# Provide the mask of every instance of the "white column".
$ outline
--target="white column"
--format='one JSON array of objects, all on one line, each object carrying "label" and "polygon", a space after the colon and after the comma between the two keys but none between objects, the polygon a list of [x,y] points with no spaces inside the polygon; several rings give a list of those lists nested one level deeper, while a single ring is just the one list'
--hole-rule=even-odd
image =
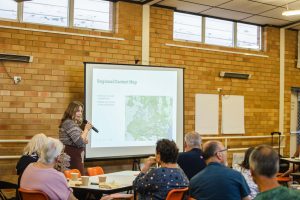
[{"label": "white column", "polygon": [[283,135],[284,133],[284,88],[285,82],[284,84],[285,78],[284,80],[285,72],[284,74],[285,66],[285,28],[281,28],[280,31],[280,83],[279,102],[279,130]]},{"label": "white column", "polygon": [[142,24],[142,65],[149,65],[149,57],[150,49],[149,44],[150,38],[150,5],[143,5],[143,9]]}]

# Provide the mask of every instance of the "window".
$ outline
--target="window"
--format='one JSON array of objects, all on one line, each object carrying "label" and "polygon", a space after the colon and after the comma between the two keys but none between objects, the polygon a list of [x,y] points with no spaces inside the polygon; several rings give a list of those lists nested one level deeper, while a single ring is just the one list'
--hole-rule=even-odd
[{"label": "window", "polygon": [[98,0],[74,0],[74,26],[79,27],[107,30],[112,30],[112,17],[111,13],[112,7],[112,3],[108,1]]},{"label": "window", "polygon": [[238,47],[256,49],[260,49],[260,46],[261,30],[259,26],[246,24],[241,23],[237,23],[237,45]]},{"label": "window", "polygon": [[206,20],[205,26],[206,24],[205,33],[205,43],[210,44],[226,46],[234,46],[233,31],[233,25],[234,23],[230,21],[222,20],[211,18],[205,18]]},{"label": "window", "polygon": [[173,38],[176,39],[187,40],[201,42],[201,38],[202,34],[201,35],[202,27],[202,17],[200,16],[193,15],[176,12],[174,12],[174,23]]},{"label": "window", "polygon": [[68,24],[68,0],[53,0],[49,1],[41,0],[33,0],[31,1],[25,1],[24,4],[23,20],[26,22],[30,22],[37,23],[54,25],[61,26],[67,26]]},{"label": "window", "polygon": [[261,26],[247,24],[243,23],[239,23],[228,20],[223,20],[210,17],[204,17],[205,23],[202,25],[203,17],[196,15],[182,13],[178,12],[174,12],[173,33],[173,39],[177,39],[184,40],[201,42],[201,41],[207,44],[218,45],[232,47],[237,47],[261,50],[261,34],[262,30]]},{"label": "window", "polygon": [[0,18],[15,19],[17,19],[17,3],[15,1],[9,0],[1,0],[0,3]]}]

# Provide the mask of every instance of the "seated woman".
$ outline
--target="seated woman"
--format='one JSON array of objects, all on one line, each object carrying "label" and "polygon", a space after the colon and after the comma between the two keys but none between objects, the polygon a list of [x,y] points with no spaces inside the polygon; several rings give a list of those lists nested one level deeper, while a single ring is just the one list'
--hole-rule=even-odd
[{"label": "seated woman", "polygon": [[[291,174],[289,173],[297,172],[299,169],[299,165],[294,164],[296,165],[292,166],[290,166],[290,167],[287,171],[280,175],[282,177],[288,176]],[[300,148],[300,144],[298,144],[297,147],[297,149],[293,156],[295,158],[299,158]]]},{"label": "seated woman", "polygon": [[63,144],[59,140],[52,138],[48,137],[47,141],[42,149],[40,157],[38,162],[33,163],[29,164],[23,173],[20,184],[20,187],[25,189],[32,190],[38,190],[42,191],[48,195],[49,199],[62,200],[74,200],[76,199],[73,194],[71,190],[68,186],[67,181],[63,173],[57,171],[54,168],[58,157],[61,153],[63,149]]},{"label": "seated woman", "polygon": [[[150,157],[146,160],[141,172],[136,178],[133,183],[133,189],[139,193],[139,199],[151,199],[155,200],[161,199],[165,199],[169,191],[173,189],[180,188],[188,187],[189,183],[189,180],[181,169],[177,167],[178,148],[174,142],[167,139],[162,139],[157,142],[156,147],[156,157]],[[161,166],[158,168],[150,169],[151,165],[157,163]]]},{"label": "seated woman", "polygon": [[235,164],[233,167],[233,169],[239,171],[244,177],[249,187],[251,192],[250,194],[250,198],[253,199],[255,198],[259,191],[258,190],[258,186],[254,183],[250,170],[249,162],[249,158],[251,154],[254,149],[254,147],[249,147],[245,153],[244,159],[242,163],[240,164]]},{"label": "seated woman", "polygon": [[45,134],[41,133],[39,134],[34,135],[25,147],[23,151],[23,155],[22,156],[19,160],[16,166],[16,170],[18,175],[19,175],[18,184],[19,186],[21,176],[25,169],[29,164],[33,162],[37,162],[41,154],[41,151],[47,140],[47,136]]}]

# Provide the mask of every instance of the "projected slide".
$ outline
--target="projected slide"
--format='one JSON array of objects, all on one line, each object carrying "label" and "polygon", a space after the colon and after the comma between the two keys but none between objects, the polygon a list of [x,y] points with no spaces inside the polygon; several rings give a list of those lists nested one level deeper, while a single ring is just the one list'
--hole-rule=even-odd
[{"label": "projected slide", "polygon": [[168,138],[172,139],[172,133],[173,125],[172,114],[173,106],[171,97],[159,96],[127,96],[126,99],[126,111],[125,113],[126,133],[125,137],[127,141],[155,141],[162,138]]},{"label": "projected slide", "polygon": [[86,157],[98,157],[117,156],[145,154],[153,154],[155,145],[158,139],[167,138],[182,142],[183,128],[182,129],[183,118],[182,103],[183,105],[182,84],[178,89],[178,80],[182,80],[182,73],[181,69],[157,68],[130,66],[107,65],[101,64],[89,64],[90,69],[86,69],[85,85],[86,84],[85,100],[86,108],[86,119],[99,129],[99,133],[91,133],[87,150]]}]

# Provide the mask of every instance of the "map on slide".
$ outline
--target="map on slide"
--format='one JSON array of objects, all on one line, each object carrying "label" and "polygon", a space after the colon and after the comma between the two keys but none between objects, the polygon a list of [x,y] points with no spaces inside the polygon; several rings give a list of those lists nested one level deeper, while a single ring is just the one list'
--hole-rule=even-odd
[{"label": "map on slide", "polygon": [[155,141],[162,138],[172,138],[173,121],[172,117],[173,107],[173,101],[172,97],[164,96],[126,96],[125,117],[126,128],[126,132],[125,137],[127,141]]}]

